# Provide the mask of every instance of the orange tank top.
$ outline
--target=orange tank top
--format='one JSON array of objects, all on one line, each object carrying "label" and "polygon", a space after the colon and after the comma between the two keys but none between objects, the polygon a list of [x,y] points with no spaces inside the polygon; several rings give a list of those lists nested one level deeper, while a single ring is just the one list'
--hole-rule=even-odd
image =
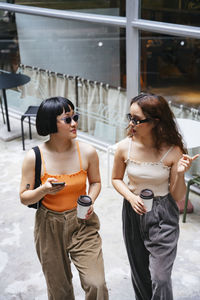
[{"label": "orange tank top", "polygon": [[60,212],[73,209],[77,206],[77,200],[80,195],[86,195],[86,189],[87,171],[85,171],[82,167],[82,163],[79,145],[78,142],[76,142],[80,165],[80,171],[70,174],[56,175],[48,174],[46,171],[45,163],[43,158],[42,151],[41,154],[42,164],[44,171],[43,177],[42,175],[41,177],[41,181],[43,185],[49,177],[54,178],[56,178],[58,181],[63,182],[63,180],[66,184],[66,185],[63,190],[62,190],[54,195],[50,194],[48,194],[43,198],[42,203],[45,207],[51,210]]}]

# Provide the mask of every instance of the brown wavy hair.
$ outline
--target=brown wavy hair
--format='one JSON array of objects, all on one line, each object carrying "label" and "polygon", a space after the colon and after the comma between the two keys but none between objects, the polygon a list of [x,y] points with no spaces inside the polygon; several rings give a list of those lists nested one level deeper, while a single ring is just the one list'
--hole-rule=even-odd
[{"label": "brown wavy hair", "polygon": [[[155,147],[159,151],[164,143],[170,146],[173,145],[179,146],[183,153],[187,153],[187,151],[184,147],[181,134],[179,132],[175,121],[175,117],[169,106],[167,101],[161,96],[152,94],[142,93],[135,97],[131,100],[130,107],[133,103],[137,103],[140,107],[146,118],[150,118],[154,123],[155,121],[155,126],[152,130]],[[128,135],[130,136],[130,131],[128,131]]]}]

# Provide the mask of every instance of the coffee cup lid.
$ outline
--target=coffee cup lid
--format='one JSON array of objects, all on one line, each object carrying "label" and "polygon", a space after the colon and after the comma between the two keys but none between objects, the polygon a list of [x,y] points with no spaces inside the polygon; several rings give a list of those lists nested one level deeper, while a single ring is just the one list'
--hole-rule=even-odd
[{"label": "coffee cup lid", "polygon": [[92,203],[92,201],[90,197],[86,195],[82,195],[80,196],[79,197],[77,203],[83,206],[90,206]]},{"label": "coffee cup lid", "polygon": [[155,196],[154,195],[154,194],[152,190],[148,189],[143,189],[140,194],[140,197],[144,199],[150,199]]}]

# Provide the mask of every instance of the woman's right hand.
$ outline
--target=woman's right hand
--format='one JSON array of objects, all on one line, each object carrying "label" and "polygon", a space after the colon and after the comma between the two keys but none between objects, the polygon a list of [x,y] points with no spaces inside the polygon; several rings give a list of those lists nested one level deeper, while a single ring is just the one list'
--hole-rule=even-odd
[{"label": "woman's right hand", "polygon": [[141,196],[135,195],[134,194],[134,198],[132,197],[130,201],[130,203],[132,207],[137,214],[142,215],[146,213],[146,209],[142,200],[140,197]]},{"label": "woman's right hand", "polygon": [[45,193],[46,194],[55,194],[65,188],[66,184],[63,186],[60,185],[56,186],[52,186],[51,182],[57,182],[58,180],[54,178],[48,178],[44,184],[43,185],[43,190]]}]

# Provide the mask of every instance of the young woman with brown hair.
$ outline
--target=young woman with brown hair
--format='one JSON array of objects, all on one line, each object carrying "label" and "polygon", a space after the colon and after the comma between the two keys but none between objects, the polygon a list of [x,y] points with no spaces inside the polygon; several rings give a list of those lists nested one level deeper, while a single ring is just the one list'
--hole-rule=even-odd
[{"label": "young woman with brown hair", "polygon": [[[198,155],[191,157],[187,155],[172,112],[169,107],[167,102],[163,97],[150,94],[142,94],[132,99],[130,106],[128,137],[121,141],[115,154],[112,176],[112,182],[114,187],[124,198],[122,218],[123,218],[123,233],[132,273],[132,281],[137,300],[173,300],[171,280],[171,273],[176,254],[178,237],[179,237],[179,211],[176,202],[183,199],[186,189],[184,178],[184,173],[189,170],[192,162]],[[142,189],[149,189],[153,191],[154,195],[152,209],[148,213],[140,195]],[[125,170],[127,171],[128,179],[128,185],[123,180]]]}]

